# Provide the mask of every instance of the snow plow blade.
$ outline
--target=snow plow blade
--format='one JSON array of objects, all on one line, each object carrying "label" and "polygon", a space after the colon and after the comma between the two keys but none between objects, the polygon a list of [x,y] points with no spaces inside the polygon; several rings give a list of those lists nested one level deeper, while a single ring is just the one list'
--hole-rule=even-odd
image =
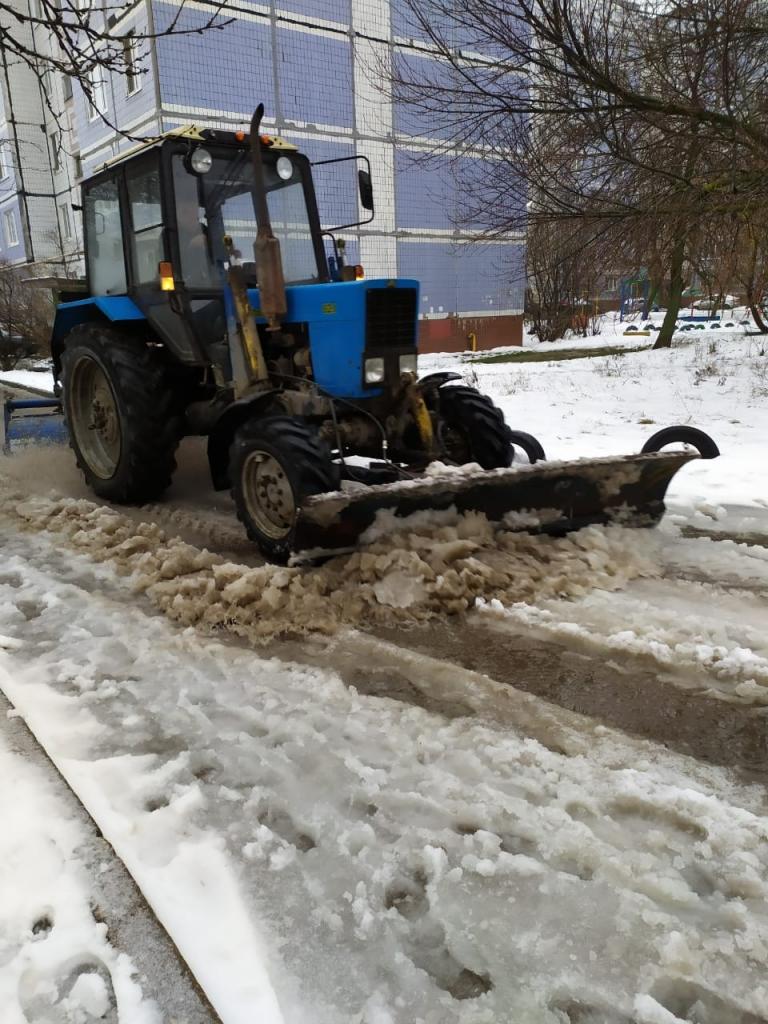
[{"label": "snow plow blade", "polygon": [[310,498],[300,511],[294,538],[294,553],[309,558],[335,552],[348,551],[365,542],[364,532],[372,525],[379,511],[386,510],[401,518],[423,510],[442,510],[454,506],[459,512],[478,511],[507,529],[562,534],[590,525],[614,523],[634,527],[653,527],[665,512],[664,499],[670,480],[683,465],[700,456],[689,450],[561,462],[541,463],[488,471],[455,472],[351,490],[323,494]]}]

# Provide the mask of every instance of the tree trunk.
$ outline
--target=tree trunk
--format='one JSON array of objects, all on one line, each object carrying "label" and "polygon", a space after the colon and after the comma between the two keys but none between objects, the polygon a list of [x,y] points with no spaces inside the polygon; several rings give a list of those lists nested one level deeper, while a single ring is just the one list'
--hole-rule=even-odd
[{"label": "tree trunk", "polygon": [[748,304],[753,318],[758,329],[761,334],[768,334],[768,325],[766,325],[759,308],[753,297],[748,296]]},{"label": "tree trunk", "polygon": [[670,287],[667,308],[663,323],[653,348],[655,349],[670,348],[678,314],[680,309],[684,285],[683,272],[686,239],[684,234],[675,244],[671,254],[670,269]]}]

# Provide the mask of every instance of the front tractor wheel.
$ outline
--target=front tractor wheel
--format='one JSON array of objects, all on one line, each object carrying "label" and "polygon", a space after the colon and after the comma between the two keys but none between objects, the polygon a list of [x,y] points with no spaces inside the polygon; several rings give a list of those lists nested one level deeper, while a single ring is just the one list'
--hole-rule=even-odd
[{"label": "front tractor wheel", "polygon": [[238,517],[245,527],[249,538],[257,544],[266,559],[283,565],[291,555],[298,513],[304,500],[309,496],[339,489],[340,479],[338,468],[332,463],[330,450],[302,419],[286,416],[274,416],[244,424],[236,431],[230,452],[230,479]]},{"label": "front tractor wheel", "polygon": [[511,464],[513,452],[503,414],[488,397],[467,386],[449,386],[438,389],[439,413],[438,436],[445,454],[450,461],[459,465],[475,462],[485,469],[506,468]]},{"label": "front tractor wheel", "polygon": [[119,503],[140,503],[155,499],[169,486],[175,466],[175,453],[181,434],[180,421],[175,412],[175,402],[162,365],[153,351],[139,341],[106,327],[83,325],[72,330],[67,339],[62,361],[63,408],[76,460],[90,488],[100,497]]}]

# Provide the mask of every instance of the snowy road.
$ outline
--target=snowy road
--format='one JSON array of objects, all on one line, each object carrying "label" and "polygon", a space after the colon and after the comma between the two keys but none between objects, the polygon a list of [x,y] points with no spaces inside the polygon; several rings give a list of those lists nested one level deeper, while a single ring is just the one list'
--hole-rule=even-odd
[{"label": "snowy road", "polygon": [[[408,651],[424,633],[400,630],[397,650],[369,633],[402,628],[408,609],[386,606],[388,624],[379,626],[363,602],[354,609],[369,635],[349,633],[349,620],[328,640],[285,646],[280,660],[258,657],[245,643],[255,627],[252,590],[230,595],[229,618],[180,627],[155,614],[158,607],[185,623],[216,580],[216,566],[197,549],[159,542],[152,532],[103,509],[39,500],[5,504],[0,602],[7,691],[133,874],[226,1024],[245,1022],[497,1022],[545,1024],[591,1019],[600,1022],[685,1020],[695,1004],[716,1024],[760,1021],[768,1016],[763,964],[768,940],[766,810],[764,787],[740,783],[735,775],[607,729],[442,659]],[[580,542],[545,542],[534,554],[561,568],[562,580],[535,606],[524,601],[535,561],[531,547],[509,547],[505,580],[529,566],[529,582],[506,582],[521,599],[480,613],[501,629],[531,629],[599,647],[612,656],[662,666],[679,581],[664,578],[671,565],[698,565],[700,539],[673,544],[662,534],[645,534],[630,555],[621,534],[595,530]],[[677,616],[674,640],[691,653],[690,672],[678,671],[673,686],[697,685],[690,699],[710,689],[731,701],[764,703],[762,675],[750,687],[734,652],[754,642],[749,669],[755,676],[768,652],[753,620],[755,591],[728,594],[735,605],[722,616],[705,589],[688,622]],[[642,651],[604,629],[609,608],[639,600],[643,586]],[[758,549],[723,543],[723,568],[763,588],[768,564]],[[442,539],[440,558],[453,557],[461,585],[465,547]],[[118,569],[137,568],[133,558],[143,559],[143,597]],[[282,592],[285,570],[250,570],[273,578],[272,601]],[[320,583],[290,598],[313,610]],[[232,584],[232,567],[218,570],[224,589]],[[369,692],[350,686],[353,666]],[[286,660],[305,651],[304,666]]]},{"label": "snowy road", "polygon": [[[93,503],[64,451],[30,452],[0,467],[0,673],[5,690],[137,881],[225,1024],[764,1024],[768,1019],[768,806],[765,768],[768,691],[768,498],[763,477],[751,475],[763,442],[762,363],[745,351],[649,353],[547,371],[547,399],[562,400],[558,455],[576,455],[577,435],[596,453],[632,449],[638,428],[681,394],[692,408],[715,411],[732,460],[692,467],[671,496],[671,513],[658,531],[587,530],[563,540],[494,533],[479,518],[445,515],[390,530],[364,552],[310,570],[264,567],[233,521],[229,499],[206,490],[200,446],[188,441],[167,505],[117,511]],[[549,415],[532,367],[477,369],[512,419]],[[704,355],[733,369],[722,384]],[[51,1018],[57,1024],[93,1024],[70,1015]],[[50,1024],[39,1012],[24,1024]],[[137,1024],[126,1010],[118,1024]]]}]

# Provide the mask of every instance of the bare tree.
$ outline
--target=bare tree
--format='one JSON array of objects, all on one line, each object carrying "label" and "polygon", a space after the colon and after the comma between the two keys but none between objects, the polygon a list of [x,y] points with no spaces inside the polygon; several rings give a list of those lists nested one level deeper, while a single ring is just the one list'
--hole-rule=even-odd
[{"label": "bare tree", "polygon": [[[158,38],[196,34],[225,28],[232,20],[223,17],[229,0],[219,0],[204,21],[193,28],[184,26],[183,17],[186,7],[182,0],[168,24],[156,31],[151,24],[139,31],[134,24],[129,32],[115,31],[112,24],[133,6],[128,0],[105,0],[102,6],[70,0],[0,0],[0,48],[6,68],[12,75],[14,67],[22,66],[30,70],[39,81],[46,106],[56,121],[61,123],[62,112],[54,101],[48,78],[53,71],[79,83],[88,102],[107,125],[129,138],[136,137],[122,131],[102,110],[98,94],[105,76],[112,74],[128,77],[145,74],[149,43]],[[45,46],[37,45],[40,39],[45,39]]]},{"label": "bare tree", "polygon": [[0,370],[13,370],[21,360],[36,355],[42,355],[47,352],[54,309],[50,292],[42,291],[27,283],[22,278],[30,272],[26,268],[14,267],[6,263],[0,263]]},{"label": "bare tree", "polygon": [[667,280],[667,312],[656,346],[670,345],[692,252],[702,223],[711,224],[768,204],[768,133],[764,113],[768,106],[768,66],[761,55],[768,37],[768,24],[759,0],[656,0],[638,5],[620,0],[455,0],[403,0],[429,60],[396,57],[392,71],[394,97],[430,119],[434,133],[445,138],[443,149],[457,156],[470,150],[492,162],[495,172],[477,184],[460,181],[470,219],[491,234],[542,224],[580,224],[586,259],[603,238],[612,238],[621,262],[650,267],[656,281]]},{"label": "bare tree", "polygon": [[[558,340],[570,329],[586,337],[589,331],[594,298],[610,257],[604,239],[602,244],[578,229],[564,230],[561,224],[541,222],[532,225],[527,238],[527,265],[529,285],[526,298],[526,311],[531,320],[532,331],[542,342]],[[588,249],[585,258],[585,241]]]},{"label": "bare tree", "polygon": [[761,333],[768,333],[768,328],[763,311],[763,304],[768,293],[768,211],[760,211],[759,213],[742,219],[739,224],[737,252],[734,264],[734,278],[743,291],[754,322]]}]

